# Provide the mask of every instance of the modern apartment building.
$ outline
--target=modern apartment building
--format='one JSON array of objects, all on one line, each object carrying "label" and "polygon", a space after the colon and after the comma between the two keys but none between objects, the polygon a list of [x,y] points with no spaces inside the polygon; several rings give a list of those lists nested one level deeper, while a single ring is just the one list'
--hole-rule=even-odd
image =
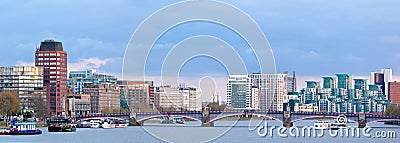
[{"label": "modern apartment building", "polygon": [[101,73],[96,72],[96,70],[86,70],[84,71],[70,71],[68,76],[68,80],[67,84],[73,94],[83,94],[83,88],[85,84],[92,83],[109,83],[113,85],[117,85],[117,78],[114,76],[109,74]]},{"label": "modern apartment building", "polygon": [[46,103],[46,89],[43,85],[43,68],[34,66],[11,66],[9,67],[0,67],[0,91],[7,90],[15,91],[19,96],[21,100],[21,107],[23,111],[30,111],[35,112],[32,107],[33,102],[29,101],[31,98],[38,97],[43,98]]},{"label": "modern apartment building", "polygon": [[155,91],[155,103],[156,107],[159,111],[172,110],[178,111],[182,110],[197,111],[201,111],[202,105],[200,97],[201,95],[200,89],[196,88],[188,87],[175,87],[171,86],[167,85],[169,86],[164,86],[156,87]]}]

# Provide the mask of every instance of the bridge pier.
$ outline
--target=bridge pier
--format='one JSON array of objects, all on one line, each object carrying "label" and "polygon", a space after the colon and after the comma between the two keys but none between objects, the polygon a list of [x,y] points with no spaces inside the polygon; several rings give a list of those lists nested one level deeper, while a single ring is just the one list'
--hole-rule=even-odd
[{"label": "bridge pier", "polygon": [[366,125],[366,115],[362,113],[361,112],[358,116],[358,128],[364,128]]},{"label": "bridge pier", "polygon": [[210,120],[210,112],[208,108],[209,107],[204,107],[202,111],[202,127],[214,127],[214,122],[209,122]]},{"label": "bridge pier", "polygon": [[130,120],[129,125],[132,126],[141,126],[145,123],[143,122],[145,121],[137,122],[136,117],[137,119],[137,114],[135,113],[134,112],[130,118]]},{"label": "bridge pier", "polygon": [[290,111],[284,111],[283,114],[283,126],[289,128],[293,126],[293,123],[291,121],[291,115]]}]

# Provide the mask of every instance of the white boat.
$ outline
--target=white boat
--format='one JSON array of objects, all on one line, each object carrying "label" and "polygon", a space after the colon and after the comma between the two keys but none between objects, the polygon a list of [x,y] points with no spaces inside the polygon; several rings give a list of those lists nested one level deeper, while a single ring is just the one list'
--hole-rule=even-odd
[{"label": "white boat", "polygon": [[329,125],[327,121],[317,120],[319,121],[315,121],[314,124],[314,128],[317,129],[328,129],[329,127]]},{"label": "white boat", "polygon": [[101,125],[102,127],[102,128],[106,129],[115,128],[115,124],[111,124],[107,122],[105,122]]},{"label": "white boat", "polygon": [[346,124],[339,123],[335,120],[330,126],[329,128],[332,130],[345,129],[346,127],[347,129]]},{"label": "white boat", "polygon": [[90,127],[93,128],[98,128],[102,125],[100,125],[101,121],[93,120],[91,120],[90,123]]},{"label": "white boat", "polygon": [[129,123],[125,120],[114,120],[114,123],[112,124],[115,124],[115,128],[125,128],[129,126]]},{"label": "white boat", "polygon": [[124,128],[128,127],[129,124],[127,123],[123,124],[117,123],[116,125],[115,123],[115,128]]}]

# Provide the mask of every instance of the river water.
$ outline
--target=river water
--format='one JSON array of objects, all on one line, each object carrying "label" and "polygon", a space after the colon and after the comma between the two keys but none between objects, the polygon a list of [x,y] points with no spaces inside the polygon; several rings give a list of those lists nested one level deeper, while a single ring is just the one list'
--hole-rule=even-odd
[{"label": "river water", "polygon": [[[195,142],[213,139],[211,138],[204,139],[208,134],[212,134],[216,132],[224,132],[221,134],[214,134],[214,138],[211,142],[231,142],[235,143],[252,142],[256,143],[263,142],[284,142],[288,143],[307,142],[305,143],[316,142],[332,143],[349,142],[378,143],[396,143],[400,142],[398,138],[400,134],[400,126],[389,125],[385,125],[382,123],[371,123],[367,125],[373,127],[369,133],[371,137],[364,136],[361,130],[361,137],[351,137],[341,136],[331,137],[326,129],[325,133],[323,137],[306,136],[294,137],[289,135],[288,137],[281,137],[277,135],[277,128],[273,133],[271,137],[269,133],[266,137],[260,137],[257,126],[253,126],[249,128],[249,121],[238,121],[235,126],[231,128],[226,128],[234,122],[232,121],[220,121],[215,123],[215,127],[197,127],[175,126],[166,126],[160,127],[159,123],[147,123],[145,129],[141,127],[134,127],[110,129],[93,129],[87,128],[83,129],[79,129],[75,132],[69,133],[49,133],[46,128],[40,128],[44,133],[40,135],[22,136],[8,136],[6,135],[0,136],[0,143],[127,143],[158,142],[170,141],[183,142]],[[376,132],[387,132],[395,132],[396,137],[386,138],[380,138],[376,137]],[[300,121],[293,124],[296,126],[312,126],[314,121],[309,120],[307,121]],[[281,123],[276,121],[267,121],[268,126],[281,126]],[[189,125],[195,126],[199,123],[186,123]],[[355,126],[356,124],[349,123],[348,126]],[[263,121],[261,125],[266,125]],[[288,129],[285,134],[289,134]],[[262,133],[263,129],[259,131]]]}]

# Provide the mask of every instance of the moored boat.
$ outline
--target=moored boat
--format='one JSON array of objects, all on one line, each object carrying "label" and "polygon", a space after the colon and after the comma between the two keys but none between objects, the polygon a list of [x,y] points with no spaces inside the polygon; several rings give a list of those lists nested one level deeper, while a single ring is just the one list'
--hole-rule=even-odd
[{"label": "moored boat", "polygon": [[314,124],[314,128],[317,129],[328,129],[329,127],[329,125],[327,121],[317,120],[319,121],[315,121]]},{"label": "moored boat", "polygon": [[0,131],[0,135],[7,135],[11,132],[10,131],[9,129],[5,129]]},{"label": "moored boat", "polygon": [[102,128],[107,129],[115,128],[115,124],[111,124],[108,122],[103,122],[102,126],[101,124]]},{"label": "moored boat", "polygon": [[128,127],[129,123],[128,123],[124,120],[116,120],[114,124],[115,124],[115,128],[124,128]]},{"label": "moored boat", "polygon": [[75,124],[71,124],[73,123],[71,119],[63,117],[52,117],[47,121],[48,127],[48,131],[51,132],[72,132],[76,131],[76,126]]},{"label": "moored boat", "polygon": [[9,130],[8,134],[13,135],[31,135],[42,134],[42,131],[36,128],[36,123],[32,122],[33,123],[16,123],[15,120],[13,120]]},{"label": "moored boat", "polygon": [[332,124],[331,123],[329,128],[332,130],[336,130],[346,128],[346,124],[340,123],[336,121],[338,120],[335,120]]}]

